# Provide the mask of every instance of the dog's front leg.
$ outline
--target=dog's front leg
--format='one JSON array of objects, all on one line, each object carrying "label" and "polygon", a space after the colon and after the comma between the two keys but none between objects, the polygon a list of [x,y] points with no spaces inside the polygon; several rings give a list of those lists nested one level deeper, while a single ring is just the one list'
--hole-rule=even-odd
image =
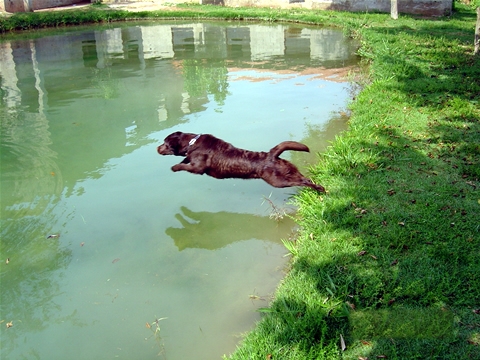
[{"label": "dog's front leg", "polygon": [[187,156],[181,163],[177,164],[172,167],[172,171],[176,172],[179,171],[187,171],[191,173],[198,174],[203,174],[205,170],[204,163],[205,162],[198,159],[189,159]]},{"label": "dog's front leg", "polygon": [[175,165],[170,169],[175,172],[185,170],[184,165],[189,165],[190,161],[191,160],[187,157],[183,159],[181,163]]}]

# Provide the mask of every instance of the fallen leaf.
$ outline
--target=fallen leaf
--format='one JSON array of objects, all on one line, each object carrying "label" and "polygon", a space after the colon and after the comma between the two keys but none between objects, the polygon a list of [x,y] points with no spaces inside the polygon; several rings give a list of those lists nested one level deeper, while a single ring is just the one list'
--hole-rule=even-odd
[{"label": "fallen leaf", "polygon": [[375,260],[379,259],[374,255],[370,255],[370,257],[371,257]]},{"label": "fallen leaf", "polygon": [[117,262],[121,259],[119,258],[115,258],[112,262],[112,264]]},{"label": "fallen leaf", "polygon": [[146,328],[150,329],[151,327],[151,326],[147,321],[146,326]]},{"label": "fallen leaf", "polygon": [[82,242],[81,241],[80,246],[84,246],[84,244],[86,243]]},{"label": "fallen leaf", "polygon": [[394,266],[398,264],[398,259],[396,259],[389,265]]},{"label": "fallen leaf", "polygon": [[11,322],[6,323],[6,327],[7,329],[11,327],[13,327],[13,321],[9,321]]},{"label": "fallen leaf", "polygon": [[358,254],[357,252],[357,256],[362,256],[366,254],[367,252],[364,250],[360,251]]},{"label": "fallen leaf", "polygon": [[477,186],[476,185],[473,181],[466,181],[466,184],[472,186],[475,190]]},{"label": "fallen leaf", "polygon": [[362,214],[366,214],[367,212],[367,210],[365,209],[361,209],[360,213]]},{"label": "fallen leaf", "polygon": [[7,266],[9,264],[10,260],[10,258],[7,258],[5,262]]},{"label": "fallen leaf", "polygon": [[340,339],[341,347],[342,351],[345,351],[346,347],[344,339],[341,333],[340,335]]},{"label": "fallen leaf", "polygon": [[60,236],[60,234],[51,234],[47,236],[47,239],[54,238],[59,238]]},{"label": "fallen leaf", "polygon": [[480,309],[473,309],[472,311],[476,314],[480,314]]},{"label": "fallen leaf", "polygon": [[403,226],[405,226],[405,223],[403,222],[398,222],[398,225]]}]

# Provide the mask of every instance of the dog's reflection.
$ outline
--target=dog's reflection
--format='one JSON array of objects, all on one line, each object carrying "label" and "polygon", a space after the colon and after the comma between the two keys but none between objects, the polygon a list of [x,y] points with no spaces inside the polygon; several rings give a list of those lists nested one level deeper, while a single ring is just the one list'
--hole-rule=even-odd
[{"label": "dog's reflection", "polygon": [[272,241],[278,243],[294,230],[295,226],[294,221],[287,217],[285,217],[279,221],[273,220],[267,216],[258,216],[249,214],[235,213],[223,211],[215,213],[209,212],[193,212],[185,207],[181,207],[181,213],[175,215],[183,227],[179,228],[170,227],[166,229],[166,234],[170,236],[179,250],[190,248],[200,248],[212,250],[221,248],[227,245],[237,241],[254,239]]}]

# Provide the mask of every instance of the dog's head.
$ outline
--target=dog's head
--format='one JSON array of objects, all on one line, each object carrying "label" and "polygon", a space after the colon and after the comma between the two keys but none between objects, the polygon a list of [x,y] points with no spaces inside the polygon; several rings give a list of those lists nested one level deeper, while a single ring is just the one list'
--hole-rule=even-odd
[{"label": "dog's head", "polygon": [[161,155],[168,155],[185,156],[188,148],[188,134],[180,132],[174,132],[166,137],[163,144],[157,147],[157,152]]}]

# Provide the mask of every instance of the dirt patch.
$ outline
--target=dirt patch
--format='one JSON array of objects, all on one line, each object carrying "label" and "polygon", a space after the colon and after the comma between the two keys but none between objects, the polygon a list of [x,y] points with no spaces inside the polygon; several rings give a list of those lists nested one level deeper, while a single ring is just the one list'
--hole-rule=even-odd
[{"label": "dirt patch", "polygon": [[[349,67],[327,69],[322,67],[313,67],[304,69],[299,71],[291,70],[276,70],[275,72],[279,74],[314,75],[311,79],[321,79],[336,82],[346,82],[350,80],[351,74],[358,72],[358,67],[354,66],[347,66]],[[235,79],[236,80],[249,80],[253,82],[257,82],[271,80],[273,79],[269,77],[254,77],[242,76]],[[243,71],[246,69],[238,68],[228,68],[229,72]],[[272,72],[273,70],[269,69],[267,70],[255,69],[255,71],[259,73],[264,72]]]}]

